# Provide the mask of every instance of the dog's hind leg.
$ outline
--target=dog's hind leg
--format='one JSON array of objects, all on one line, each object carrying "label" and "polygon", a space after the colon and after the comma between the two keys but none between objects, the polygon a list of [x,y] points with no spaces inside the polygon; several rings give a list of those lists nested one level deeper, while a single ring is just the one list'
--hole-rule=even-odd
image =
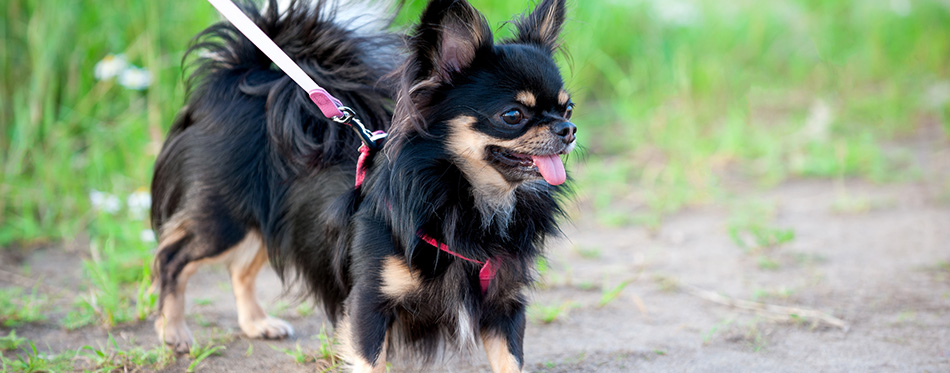
[{"label": "dog's hind leg", "polygon": [[231,277],[233,290],[237,307],[239,324],[242,330],[250,338],[281,338],[293,335],[293,327],[284,321],[267,315],[259,303],[255,293],[255,281],[260,270],[268,261],[267,254],[260,236],[257,232],[249,232],[245,238],[232,251],[228,267]]},{"label": "dog's hind leg", "polygon": [[163,231],[155,261],[155,269],[160,293],[159,298],[159,314],[155,322],[155,327],[160,339],[178,353],[189,353],[193,341],[192,334],[185,321],[185,292],[188,279],[193,275],[200,265],[201,261],[191,261],[193,256],[189,249],[194,246],[195,238],[194,234],[190,233],[180,224],[176,224],[173,228]]},{"label": "dog's hind leg", "polygon": [[210,218],[187,211],[180,211],[162,226],[155,263],[156,284],[159,288],[159,314],[155,322],[155,328],[162,341],[168,345],[177,353],[185,353],[189,352],[193,342],[192,334],[186,323],[185,307],[186,303],[185,294],[188,280],[202,265],[222,261],[230,265],[235,262],[234,258],[242,258],[242,254],[248,246],[255,251],[261,248],[259,235],[226,218]]}]

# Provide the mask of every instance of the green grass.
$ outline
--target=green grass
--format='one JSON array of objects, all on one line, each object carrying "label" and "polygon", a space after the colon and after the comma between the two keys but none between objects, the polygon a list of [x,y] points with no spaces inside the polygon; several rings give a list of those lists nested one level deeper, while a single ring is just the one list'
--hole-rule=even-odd
[{"label": "green grass", "polygon": [[552,323],[566,316],[567,312],[572,308],[576,306],[575,302],[567,301],[557,305],[528,304],[527,314],[529,319],[539,323],[548,324]]},{"label": "green grass", "polygon": [[5,336],[0,337],[0,352],[14,350],[18,349],[22,345],[27,342],[25,338],[17,337],[15,330],[12,330]]},{"label": "green grass", "polygon": [[337,351],[338,344],[335,339],[328,334],[326,328],[322,327],[320,333],[312,338],[319,340],[319,348],[315,351],[305,350],[298,342],[293,349],[271,346],[272,349],[283,353],[294,360],[295,363],[302,365],[314,364],[319,371],[324,372],[336,371],[342,364]]},{"label": "green grass", "polygon": [[281,352],[290,357],[298,364],[306,364],[317,360],[309,353],[303,350],[299,343],[295,345],[295,349],[281,348],[273,346],[270,347],[276,351]]},{"label": "green grass", "polygon": [[597,307],[603,307],[615,300],[632,281],[624,281],[612,288],[604,287],[600,300]]},{"label": "green grass", "polygon": [[736,321],[733,319],[725,319],[715,324],[708,329],[703,335],[703,345],[708,344],[724,329],[731,325]]},{"label": "green grass", "polygon": [[45,321],[47,319],[46,314],[50,307],[50,302],[47,296],[38,292],[36,288],[29,291],[21,288],[12,287],[0,289],[0,325],[7,327],[14,327],[23,324]]},{"label": "green grass", "polygon": [[93,242],[90,246],[92,260],[84,261],[84,272],[89,281],[87,293],[78,296],[72,309],[63,321],[63,325],[68,329],[75,329],[96,323],[108,329],[120,324],[145,320],[156,305],[157,295],[148,291],[151,281],[150,268],[147,262],[149,251],[144,248],[138,250],[120,249],[115,246],[115,240],[111,239],[100,242]]},{"label": "green grass", "polygon": [[574,246],[572,250],[583,258],[592,260],[599,259],[602,255],[602,249],[595,247],[578,246]]},{"label": "green grass", "polygon": [[[764,203],[746,202],[734,207],[728,225],[728,233],[733,242],[744,251],[748,253],[762,253],[795,240],[795,230],[777,226],[774,222],[777,208],[773,205]],[[772,267],[771,262],[768,258],[760,259],[760,267]]]},{"label": "green grass", "polygon": [[[0,134],[0,196],[0,247],[12,244],[31,245],[73,237],[96,223],[89,197],[91,190],[101,190],[124,197],[137,189],[146,188],[157,144],[182,101],[183,93],[179,61],[188,39],[212,21],[213,9],[196,2],[186,10],[174,2],[78,1],[61,3],[38,0],[16,0],[3,3],[5,14],[0,23],[5,45],[0,54]],[[156,82],[145,92],[127,90],[112,81],[97,81],[93,75],[94,64],[110,53],[125,53],[133,64],[147,67]],[[140,230],[148,227],[140,219]]]},{"label": "green grass", "polygon": [[21,353],[8,358],[0,353],[0,372],[4,373],[9,372],[29,373],[38,372],[65,372],[73,370],[72,360],[78,354],[74,351],[69,351],[58,354],[47,353],[43,353],[37,350],[34,342],[27,342],[29,348]]},{"label": "green grass", "polygon": [[305,302],[298,304],[295,308],[296,314],[298,317],[305,318],[313,315],[316,309],[316,305],[309,302]]},{"label": "green grass", "polygon": [[83,371],[104,372],[137,371],[145,369],[152,370],[162,369],[175,360],[175,355],[167,351],[164,346],[155,346],[149,350],[137,346],[126,349],[122,349],[110,333],[108,340],[109,347],[96,348],[89,346],[85,346],[79,350],[79,354],[85,357],[91,367],[84,367]]},{"label": "green grass", "polygon": [[197,344],[193,345],[189,354],[193,359],[192,363],[187,367],[187,372],[191,373],[196,371],[198,366],[206,359],[209,357],[222,354],[221,350],[226,350],[226,346],[215,345],[214,340],[205,345]]},{"label": "green grass", "polygon": [[338,342],[328,334],[325,326],[321,328],[321,332],[316,337],[319,342],[319,347],[316,354],[318,361],[324,362],[326,366],[324,370],[329,370],[339,366],[342,362],[338,356],[337,350]]},{"label": "green grass", "polygon": [[85,346],[77,350],[67,350],[57,354],[40,352],[32,341],[17,336],[12,330],[9,335],[0,338],[0,351],[13,351],[17,354],[0,355],[0,372],[70,372],[74,371],[97,372],[152,371],[164,368],[175,360],[174,354],[165,350],[164,346],[156,346],[150,349],[134,346],[122,349],[110,333],[106,347],[95,348],[90,346]]}]

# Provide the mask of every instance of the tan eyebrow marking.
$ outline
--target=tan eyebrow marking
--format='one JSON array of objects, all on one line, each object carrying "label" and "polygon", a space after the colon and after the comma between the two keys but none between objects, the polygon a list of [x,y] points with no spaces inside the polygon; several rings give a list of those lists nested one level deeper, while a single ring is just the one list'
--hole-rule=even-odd
[{"label": "tan eyebrow marking", "polygon": [[526,91],[521,91],[516,95],[515,99],[520,103],[528,107],[532,107],[533,108],[536,104],[536,97],[533,93]]},{"label": "tan eyebrow marking", "polygon": [[566,105],[570,99],[569,95],[566,91],[562,90],[559,93],[558,97],[558,101],[560,105]]}]

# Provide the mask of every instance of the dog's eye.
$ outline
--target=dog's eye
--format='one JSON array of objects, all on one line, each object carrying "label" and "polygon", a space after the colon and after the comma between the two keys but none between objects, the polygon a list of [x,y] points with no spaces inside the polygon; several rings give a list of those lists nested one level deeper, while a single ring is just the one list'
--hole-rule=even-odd
[{"label": "dog's eye", "polygon": [[568,120],[570,120],[573,114],[574,108],[574,104],[572,103],[573,104],[569,104],[564,114],[564,118]]},{"label": "dog's eye", "polygon": [[509,124],[513,125],[518,124],[524,119],[524,115],[520,110],[516,109],[512,109],[501,115],[503,121]]}]

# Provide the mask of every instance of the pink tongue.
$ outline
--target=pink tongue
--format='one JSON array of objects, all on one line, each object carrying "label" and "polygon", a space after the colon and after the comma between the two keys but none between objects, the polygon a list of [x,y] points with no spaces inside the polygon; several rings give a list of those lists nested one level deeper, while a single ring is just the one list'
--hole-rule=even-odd
[{"label": "pink tongue", "polygon": [[566,181],[566,174],[564,166],[559,156],[557,155],[548,155],[544,156],[531,156],[538,169],[545,181],[552,185],[560,185]]}]

